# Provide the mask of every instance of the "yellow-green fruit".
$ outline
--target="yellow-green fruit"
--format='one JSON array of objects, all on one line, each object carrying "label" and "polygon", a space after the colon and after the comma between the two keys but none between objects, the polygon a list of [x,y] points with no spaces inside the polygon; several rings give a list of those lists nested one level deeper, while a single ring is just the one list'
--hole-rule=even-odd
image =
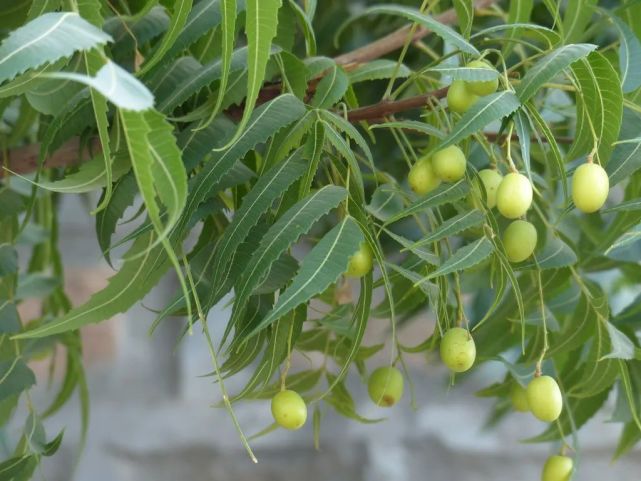
[{"label": "yellow-green fruit", "polygon": [[498,171],[491,169],[482,169],[478,174],[483,184],[485,190],[486,198],[486,204],[489,209],[493,208],[496,204],[496,196],[498,188],[502,181],[503,177]]},{"label": "yellow-green fruit", "polygon": [[521,262],[530,257],[536,248],[538,235],[535,226],[529,222],[521,220],[516,220],[511,223],[504,232],[503,238],[503,242],[506,254],[509,260],[516,263]]},{"label": "yellow-green fruit", "polygon": [[555,421],[560,415],[562,410],[563,404],[561,392],[557,383],[551,376],[541,376],[533,379],[529,384],[526,391],[529,408],[536,418],[542,421],[549,422]]},{"label": "yellow-green fruit", "polygon": [[572,192],[573,200],[577,208],[586,213],[592,213],[598,211],[604,204],[608,196],[609,190],[609,179],[606,171],[600,165],[592,163],[582,164],[575,172],[572,181]]},{"label": "yellow-green fruit", "polygon": [[394,367],[388,366],[375,369],[370,376],[368,383],[368,392],[370,397],[373,402],[382,407],[390,407],[397,403],[401,398],[403,394],[403,386],[404,382],[401,372]]},{"label": "yellow-green fruit", "polygon": [[373,264],[373,255],[369,246],[366,242],[361,243],[358,251],[350,257],[346,274],[346,276],[356,278],[363,277],[371,271]]},{"label": "yellow-green fruit", "polygon": [[509,173],[504,177],[497,190],[496,200],[496,204],[499,211],[504,217],[511,219],[515,219],[524,215],[531,206],[533,197],[532,185],[527,177],[518,173]]},{"label": "yellow-green fruit", "polygon": [[542,481],[569,481],[573,468],[573,460],[566,456],[555,455],[548,458],[544,466],[541,477]]},{"label": "yellow-green fruit", "polygon": [[292,430],[296,430],[300,428],[305,424],[307,417],[307,407],[303,399],[297,392],[290,390],[283,390],[278,393],[272,398],[271,405],[271,409],[274,420],[280,426],[286,429]]},{"label": "yellow-green fruit", "polygon": [[432,162],[434,173],[442,180],[448,182],[454,182],[459,180],[464,177],[467,163],[464,153],[459,147],[452,145],[436,152],[432,158]]},{"label": "yellow-green fruit", "polygon": [[408,182],[412,190],[419,195],[424,195],[435,189],[440,185],[441,181],[434,171],[431,159],[427,158],[424,158],[415,163],[410,170],[408,177]]},{"label": "yellow-green fruit", "polygon": [[[499,82],[498,77],[494,79],[485,81],[466,81],[466,87],[470,93],[480,96],[485,96],[495,92],[498,87]],[[467,64],[467,68],[481,68],[491,70],[496,70],[490,64],[482,60],[476,60]]]},{"label": "yellow-green fruit", "polygon": [[510,393],[510,399],[513,407],[515,411],[522,412],[529,412],[529,406],[527,398],[526,389],[521,386],[520,384],[515,382],[512,386]]},{"label": "yellow-green fruit", "polygon": [[474,363],[476,355],[476,350],[474,341],[470,333],[465,329],[459,327],[455,327],[448,330],[444,335],[441,341],[440,348],[440,352],[441,358],[445,365],[451,370],[458,373],[468,371]]},{"label": "yellow-green fruit", "polygon": [[447,96],[448,106],[451,111],[461,114],[465,113],[478,100],[478,96],[472,93],[468,90],[464,81],[460,80],[453,81],[448,90]]}]

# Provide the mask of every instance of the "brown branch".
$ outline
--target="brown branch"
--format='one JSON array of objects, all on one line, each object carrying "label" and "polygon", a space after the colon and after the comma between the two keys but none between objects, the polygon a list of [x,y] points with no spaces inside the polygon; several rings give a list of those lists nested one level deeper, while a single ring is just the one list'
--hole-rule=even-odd
[{"label": "brown branch", "polygon": [[[352,68],[361,63],[370,61],[390,53],[402,47],[406,42],[410,27],[409,24],[376,41],[335,58],[336,62],[348,69]],[[441,98],[447,94],[447,87],[421,96],[395,101],[387,101],[353,110],[348,113],[349,120],[354,122],[362,120],[375,120],[391,114],[422,107],[427,104],[428,97]],[[12,170],[18,173],[28,173],[36,170],[40,144],[35,144],[12,149],[8,153],[9,159],[5,163]],[[77,138],[71,140],[47,158],[45,167],[59,167],[71,165],[88,159],[88,151],[79,152],[80,144]],[[258,103],[264,103],[278,96],[281,91],[281,86],[277,84],[273,84],[263,87],[259,96]],[[454,9],[450,9],[435,17],[439,22],[450,25],[456,23],[458,19]],[[476,9],[487,8],[498,0],[477,0],[474,5]],[[426,36],[430,31],[423,27],[419,27],[411,40],[416,41]],[[243,105],[230,108],[227,113],[233,118],[242,115]],[[5,172],[0,168],[0,178]],[[316,85],[312,82],[311,89]]]}]

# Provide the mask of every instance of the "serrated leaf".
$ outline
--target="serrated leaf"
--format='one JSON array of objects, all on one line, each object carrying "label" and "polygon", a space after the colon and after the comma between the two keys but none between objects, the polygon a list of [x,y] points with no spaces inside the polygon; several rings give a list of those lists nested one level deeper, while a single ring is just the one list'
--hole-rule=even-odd
[{"label": "serrated leaf", "polygon": [[138,75],[143,75],[148,72],[160,62],[179,36],[185,25],[192,7],[193,0],[175,0],[173,3],[173,13],[171,17],[169,26],[159,45],[155,48],[151,56],[146,59]]},{"label": "serrated leaf", "polygon": [[483,237],[475,242],[459,249],[438,268],[429,274],[426,279],[431,279],[449,274],[453,272],[457,272],[461,270],[468,269],[478,264],[491,255],[494,250],[493,244],[487,238]]},{"label": "serrated leaf", "polygon": [[464,37],[469,39],[471,31],[474,18],[474,7],[473,0],[454,0],[453,2],[455,10],[457,14],[458,18],[459,27]]},{"label": "serrated leaf", "polygon": [[44,74],[45,77],[76,81],[92,88],[99,92],[116,106],[125,109],[135,111],[142,111],[153,107],[154,101],[154,97],[144,84],[143,84],[127,71],[123,69],[113,62],[109,61],[97,72],[95,77],[69,72],[61,72]]},{"label": "serrated leaf", "polygon": [[413,247],[420,246],[435,242],[447,237],[455,235],[467,229],[481,225],[484,221],[485,217],[481,211],[475,209],[460,214],[449,219],[439,225],[436,229],[425,236],[415,243]]},{"label": "serrated leaf", "polygon": [[466,53],[479,56],[479,51],[459,34],[455,31],[432,17],[423,13],[419,10],[414,8],[398,5],[388,5],[378,5],[373,7],[367,8],[351,18],[340,27],[337,36],[350,24],[356,20],[365,16],[382,14],[386,15],[401,16],[428,29],[440,37],[448,43]]},{"label": "serrated leaf", "polygon": [[76,51],[91,49],[111,41],[111,37],[89,23],[74,12],[55,12],[45,14],[10,33],[0,46],[0,83],[10,80],[24,72],[72,55]]},{"label": "serrated leaf", "polygon": [[349,259],[359,247],[364,238],[359,226],[351,217],[347,217],[324,236],[318,244],[304,258],[299,271],[292,281],[291,285],[279,297],[275,306],[248,335],[252,336],[298,306],[306,302],[315,295],[323,291],[341,275],[345,272]]},{"label": "serrated leaf", "polygon": [[0,401],[6,399],[11,396],[20,393],[36,384],[36,379],[33,372],[22,359],[14,358],[16,359],[0,362],[0,394]]},{"label": "serrated leaf", "polygon": [[414,202],[407,208],[395,215],[385,222],[385,226],[414,214],[448,203],[458,200],[466,196],[469,192],[469,186],[465,179],[453,184],[443,184],[433,191],[428,194],[424,197]]},{"label": "serrated leaf", "polygon": [[551,80],[565,69],[578,60],[586,56],[597,48],[597,45],[587,44],[573,44],[566,45],[550,53],[538,61],[535,65],[530,68],[516,88],[516,94],[521,102],[524,103],[531,99],[545,83]]},{"label": "serrated leaf", "polygon": [[336,104],[344,95],[349,85],[349,78],[341,66],[334,64],[330,70],[328,70],[318,84],[316,90],[310,104],[314,107],[321,109],[329,108]]},{"label": "serrated leaf", "polygon": [[[597,52],[593,52],[573,65],[573,71],[579,87],[582,100],[582,113],[590,120],[584,120],[585,123],[589,122],[594,130],[598,143],[598,157],[601,163],[605,165],[608,161],[613,148],[612,144],[618,139],[623,113],[623,96],[617,74],[608,60],[601,54]],[[591,129],[581,129],[584,134],[584,139],[577,138],[576,143],[580,146],[572,150],[576,154],[569,156],[574,159],[577,154],[581,154],[591,149],[594,141]],[[580,148],[581,143],[585,144],[585,148]]]},{"label": "serrated leaf", "polygon": [[388,184],[383,184],[376,189],[373,194],[370,203],[365,207],[368,213],[380,220],[386,221],[394,215],[402,210],[404,205],[403,196],[398,187]]},{"label": "serrated leaf", "polygon": [[591,20],[595,12],[594,8],[599,0],[568,0],[563,20],[564,43],[573,43],[582,39],[586,30],[589,26]]},{"label": "serrated leaf", "polygon": [[618,17],[614,15],[610,15],[611,20],[618,31],[621,42],[619,49],[619,67],[621,74],[621,82],[623,93],[630,93],[641,87],[641,42],[629,26]]},{"label": "serrated leaf", "polygon": [[[548,48],[551,48],[562,40],[558,33],[551,29],[542,25],[538,25],[533,23],[513,22],[510,21],[506,24],[502,24],[489,27],[481,30],[471,36],[472,40],[486,37],[492,34],[498,34],[501,36],[507,36],[513,38],[521,38],[535,36],[547,43]],[[521,0],[518,2],[510,2],[511,6],[516,4],[524,6],[533,0]]]},{"label": "serrated leaf", "polygon": [[577,261],[577,257],[573,250],[561,239],[551,235],[547,240],[544,249],[540,252],[534,255],[535,261],[518,267],[523,270],[540,268],[541,270],[550,269],[554,269],[574,265]]},{"label": "serrated leaf", "polygon": [[371,130],[381,128],[395,128],[407,130],[411,130],[440,138],[444,138],[445,134],[437,128],[429,124],[419,121],[405,120],[403,121],[394,121],[371,125],[369,128]]},{"label": "serrated leaf", "polygon": [[604,209],[602,213],[619,212],[623,212],[636,211],[641,210],[641,198],[633,199],[626,201],[620,203],[614,206]]},{"label": "serrated leaf", "polygon": [[246,238],[252,228],[258,223],[260,216],[270,208],[275,200],[283,194],[292,183],[303,175],[306,170],[307,160],[303,158],[301,148],[292,154],[289,158],[274,167],[260,177],[248,194],[243,198],[243,202],[236,211],[233,219],[222,235],[221,239],[217,244],[213,260],[213,270],[211,277],[213,286],[226,286],[229,273],[229,267],[234,257],[237,248]]},{"label": "serrated leaf", "polygon": [[0,244],[0,277],[1,277],[16,273],[18,268],[18,254],[13,245],[6,243],[2,243],[4,244]]},{"label": "serrated leaf", "polygon": [[635,172],[641,168],[641,143],[619,143],[614,149],[610,160],[605,168],[609,177],[611,187],[626,179]]},{"label": "serrated leaf", "polygon": [[289,4],[293,10],[298,19],[304,34],[306,45],[306,54],[308,58],[316,55],[317,46],[314,29],[312,23],[313,15],[309,16],[299,5],[295,0],[289,0]]},{"label": "serrated leaf", "polygon": [[606,322],[605,324],[608,334],[612,351],[605,355],[600,359],[620,359],[629,360],[635,358],[635,346],[628,336],[622,332],[610,322]]},{"label": "serrated leaf", "polygon": [[334,113],[327,110],[320,110],[319,113],[321,118],[327,121],[339,130],[344,133],[353,141],[358,145],[366,156],[371,165],[373,165],[373,157],[368,143],[353,125],[342,117]]},{"label": "serrated leaf", "polygon": [[487,81],[499,78],[500,74],[496,69],[483,68],[477,67],[451,67],[440,65],[434,67],[430,67],[424,71],[429,72],[433,72],[444,76],[451,77],[452,80],[477,81]]},{"label": "serrated leaf", "polygon": [[480,131],[491,122],[502,119],[517,110],[521,105],[518,99],[512,91],[501,91],[481,98],[470,108],[454,126],[451,132],[439,145],[441,149],[454,144],[474,133]]},{"label": "serrated leaf", "polygon": [[248,298],[269,271],[272,265],[300,236],[304,234],[325,214],[339,205],[346,197],[347,193],[344,188],[336,186],[326,186],[303,199],[293,206],[274,223],[265,234],[249,263],[249,267],[243,274],[235,286],[235,299],[231,323],[235,324],[236,320],[245,310]]},{"label": "serrated leaf", "polygon": [[516,112],[513,117],[514,126],[517,134],[521,152],[521,158],[522,158],[526,173],[532,183],[531,162],[530,154],[531,152],[531,144],[532,126],[526,110],[522,109]]},{"label": "serrated leaf", "polygon": [[366,81],[386,79],[391,78],[394,74],[396,78],[405,78],[411,75],[412,71],[410,68],[403,64],[398,65],[398,62],[387,59],[377,59],[359,66],[349,72],[349,80],[351,84],[354,84]]},{"label": "serrated leaf", "polygon": [[638,242],[641,238],[641,224],[637,224],[637,225],[631,228],[623,234],[606,250],[605,255],[609,255],[628,247],[632,244]]}]

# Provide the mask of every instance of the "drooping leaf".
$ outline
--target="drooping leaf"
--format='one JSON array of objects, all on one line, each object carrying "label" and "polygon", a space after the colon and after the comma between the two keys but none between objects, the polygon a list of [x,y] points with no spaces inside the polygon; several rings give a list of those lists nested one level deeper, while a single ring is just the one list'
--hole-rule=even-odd
[{"label": "drooping leaf", "polygon": [[377,59],[362,65],[355,69],[349,72],[349,80],[351,84],[354,84],[366,81],[386,79],[390,78],[394,75],[398,78],[404,78],[409,76],[412,72],[410,68],[403,64],[398,65],[396,61],[385,59]]},{"label": "drooping leaf", "polygon": [[473,267],[481,262],[491,255],[494,250],[494,246],[485,236],[473,243],[465,246],[459,249],[439,267],[428,275],[426,279],[431,279]]}]

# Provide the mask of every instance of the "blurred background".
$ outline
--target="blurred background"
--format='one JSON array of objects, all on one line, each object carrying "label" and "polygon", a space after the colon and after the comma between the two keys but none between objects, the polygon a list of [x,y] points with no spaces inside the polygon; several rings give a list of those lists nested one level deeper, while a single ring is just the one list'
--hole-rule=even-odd
[{"label": "blurred background", "polygon": [[[539,481],[541,467],[551,448],[547,445],[523,444],[518,441],[540,433],[546,427],[528,414],[511,413],[496,426],[484,429],[493,401],[475,396],[474,392],[502,378],[506,369],[500,363],[488,363],[469,378],[461,378],[451,387],[448,374],[438,361],[421,356],[407,357],[415,389],[416,409],[411,408],[408,389],[401,403],[392,409],[377,408],[369,399],[363,383],[356,374],[348,381],[361,415],[370,418],[388,418],[377,424],[361,424],[324,409],[319,451],[314,449],[311,422],[297,433],[279,429],[251,442],[259,461],[256,466],[248,458],[225,409],[212,407],[221,399],[219,388],[210,377],[198,377],[212,370],[206,345],[199,331],[175,347],[180,323],[170,320],[161,325],[152,338],[147,333],[155,314],[140,305],[127,314],[84,330],[85,355],[91,402],[91,416],[85,449],[78,459],[80,436],[80,411],[78,401],[70,402],[62,411],[45,423],[49,437],[66,428],[63,445],[56,457],[44,459],[43,468],[34,478],[50,481],[295,481],[406,481],[421,480],[496,481]],[[75,303],[83,302],[91,293],[104,286],[113,271],[102,261],[85,198],[66,195],[63,200],[61,238],[69,292]],[[606,423],[615,403],[613,398],[602,415],[588,423],[580,432],[581,454],[577,481],[639,481],[641,469],[641,452],[637,450],[611,465],[620,425]],[[241,425],[249,437],[272,423],[268,401],[247,401],[234,405]],[[400,337],[410,345],[422,341],[433,328],[433,321],[425,310],[403,328]],[[147,298],[144,305],[150,309],[159,308],[176,289],[169,279]],[[49,363],[33,366],[40,379],[34,391],[34,402],[44,405]],[[386,336],[387,321],[371,321],[369,345]],[[208,319],[214,332],[219,336],[229,313],[216,310]],[[239,374],[227,383],[230,394],[239,391],[250,372]],[[388,356],[384,353],[368,362],[370,368],[387,362]],[[4,432],[8,439],[20,432],[17,425]],[[291,370],[306,367],[304,359],[298,359]],[[62,376],[54,374],[54,390]]]}]

